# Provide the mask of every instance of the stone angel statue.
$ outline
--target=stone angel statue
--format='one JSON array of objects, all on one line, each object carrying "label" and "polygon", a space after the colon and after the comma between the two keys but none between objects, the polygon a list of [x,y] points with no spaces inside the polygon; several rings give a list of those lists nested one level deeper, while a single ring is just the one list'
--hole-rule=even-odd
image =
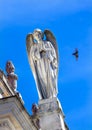
[{"label": "stone angel statue", "polygon": [[39,99],[46,99],[56,97],[58,92],[57,85],[58,66],[58,53],[56,40],[54,36],[51,31],[45,29],[43,33],[40,29],[35,29],[33,33],[27,35],[26,40],[26,44],[28,57],[30,65],[36,84],[39,97]]}]

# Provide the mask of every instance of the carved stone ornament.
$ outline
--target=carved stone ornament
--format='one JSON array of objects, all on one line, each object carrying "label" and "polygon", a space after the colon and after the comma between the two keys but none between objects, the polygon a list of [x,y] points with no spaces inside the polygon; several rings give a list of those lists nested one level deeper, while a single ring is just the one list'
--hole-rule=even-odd
[{"label": "carved stone ornament", "polygon": [[10,127],[8,122],[6,121],[2,121],[4,122],[0,122],[0,129],[2,129],[2,128],[6,130],[7,129],[8,130],[12,130]]}]

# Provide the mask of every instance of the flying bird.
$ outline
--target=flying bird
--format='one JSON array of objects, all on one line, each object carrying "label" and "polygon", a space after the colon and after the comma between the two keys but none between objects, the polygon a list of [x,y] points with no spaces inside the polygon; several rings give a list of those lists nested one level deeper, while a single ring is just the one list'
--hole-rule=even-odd
[{"label": "flying bird", "polygon": [[79,54],[78,49],[76,48],[74,53],[72,53],[73,57],[74,55],[77,61],[78,60]]}]

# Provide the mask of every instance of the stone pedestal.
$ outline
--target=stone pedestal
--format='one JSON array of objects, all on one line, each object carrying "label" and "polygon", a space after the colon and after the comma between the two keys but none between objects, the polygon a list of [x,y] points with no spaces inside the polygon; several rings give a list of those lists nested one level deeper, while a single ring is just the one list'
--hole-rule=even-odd
[{"label": "stone pedestal", "polygon": [[40,100],[38,104],[39,109],[37,113],[37,118],[39,118],[40,129],[43,130],[68,130],[68,129],[65,124],[64,121],[64,115],[58,99],[55,97],[55,98],[43,100]]}]

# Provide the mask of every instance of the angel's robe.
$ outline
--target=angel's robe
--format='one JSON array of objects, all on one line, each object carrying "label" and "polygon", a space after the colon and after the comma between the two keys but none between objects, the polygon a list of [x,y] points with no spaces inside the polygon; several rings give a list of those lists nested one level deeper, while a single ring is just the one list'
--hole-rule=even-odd
[{"label": "angel's robe", "polygon": [[52,44],[50,43],[52,42],[47,41],[43,41],[43,42],[39,44],[40,43],[35,43],[31,48],[30,52],[30,56],[31,56],[35,71],[34,73],[33,71],[33,73],[35,80],[38,92],[39,98],[41,99],[45,99],[49,98],[56,97],[57,93],[57,68],[58,66],[56,53],[54,48]]}]

